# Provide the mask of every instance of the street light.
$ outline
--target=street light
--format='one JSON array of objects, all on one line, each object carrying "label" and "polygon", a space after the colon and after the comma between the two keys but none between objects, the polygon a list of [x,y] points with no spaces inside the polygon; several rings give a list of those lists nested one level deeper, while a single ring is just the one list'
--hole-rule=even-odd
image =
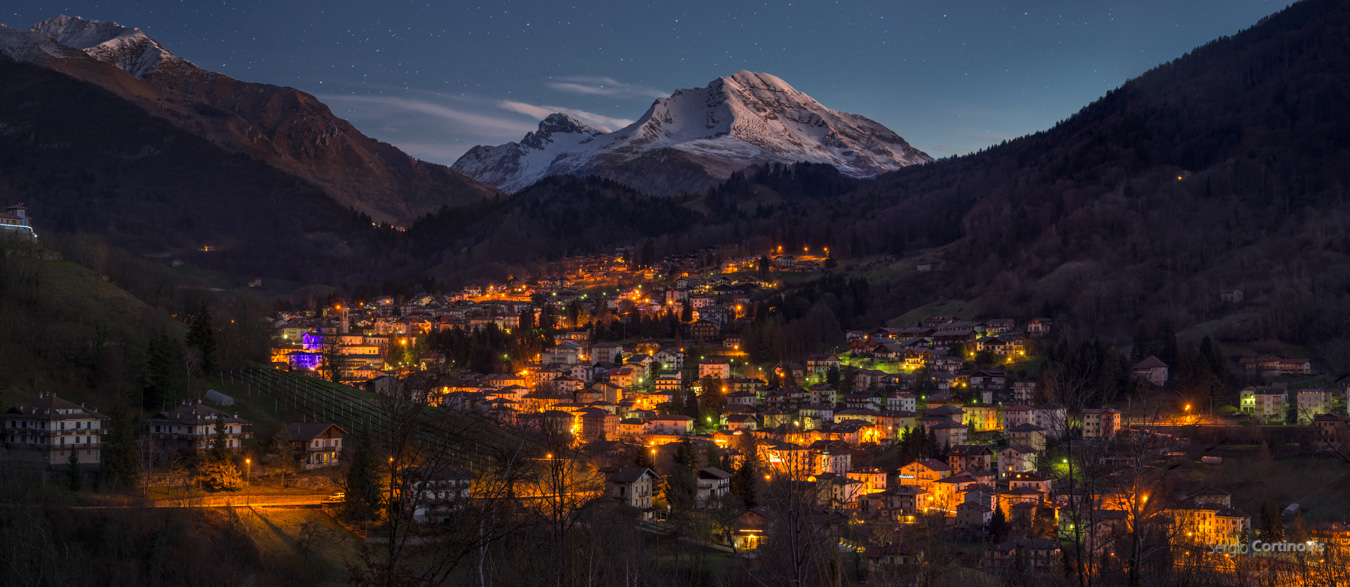
[{"label": "street light", "polygon": [[246,458],[246,505],[251,504],[251,458]]}]

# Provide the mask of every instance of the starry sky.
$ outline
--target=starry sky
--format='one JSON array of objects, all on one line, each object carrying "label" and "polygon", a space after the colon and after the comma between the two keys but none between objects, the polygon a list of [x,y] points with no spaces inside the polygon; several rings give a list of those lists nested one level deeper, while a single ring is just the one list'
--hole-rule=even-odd
[{"label": "starry sky", "polygon": [[598,126],[616,129],[640,117],[654,99],[743,69],[774,74],[832,109],[864,115],[882,123],[936,158],[964,153],[1049,127],[1125,81],[1217,37],[1235,33],[1283,7],[1288,0],[1089,0],[916,2],[911,0],[804,1],[670,0],[659,2],[574,0],[417,0],[129,0],[82,2],[6,0],[0,22],[20,30],[59,13],[139,27],[178,56],[242,80],[293,86],[318,96],[367,135],[392,143],[419,158],[449,164],[471,146],[518,140],[550,112],[561,111]]}]

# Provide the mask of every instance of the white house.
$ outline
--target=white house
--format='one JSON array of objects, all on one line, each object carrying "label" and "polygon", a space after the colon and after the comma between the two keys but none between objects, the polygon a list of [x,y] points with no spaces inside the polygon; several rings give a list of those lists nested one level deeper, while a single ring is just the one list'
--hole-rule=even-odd
[{"label": "white house", "polygon": [[101,464],[101,441],[104,430],[103,422],[110,418],[91,409],[58,398],[53,394],[43,394],[31,404],[15,406],[3,414],[4,432],[5,460],[38,464],[46,467],[67,465],[73,451],[81,467],[96,468]]},{"label": "white house", "polygon": [[698,503],[706,507],[716,507],[720,501],[730,490],[731,473],[716,467],[704,467],[697,472],[697,488],[696,499]]}]

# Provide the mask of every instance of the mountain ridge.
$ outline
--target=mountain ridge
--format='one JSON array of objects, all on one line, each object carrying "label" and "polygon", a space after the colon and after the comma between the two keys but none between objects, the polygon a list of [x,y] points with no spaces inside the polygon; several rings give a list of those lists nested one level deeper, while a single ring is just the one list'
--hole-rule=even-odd
[{"label": "mountain ridge", "polygon": [[242,152],[321,188],[338,203],[387,224],[408,221],[447,206],[463,205],[494,195],[497,190],[441,165],[416,160],[389,144],[365,136],[312,95],[294,88],[241,81],[200,67],[174,55],[142,31],[117,24],[60,15],[22,31],[0,26],[0,51],[17,60],[42,66],[108,89],[149,112],[232,151]]},{"label": "mountain ridge", "polygon": [[[649,194],[669,195],[706,189],[745,168],[766,163],[828,163],[850,176],[867,177],[934,160],[886,127],[863,116],[831,110],[773,75],[743,71],[717,78],[704,87],[678,90],[669,97],[655,100],[641,118],[624,128],[606,133],[584,125],[559,126],[553,114],[522,142],[474,147],[451,167],[508,191],[517,191],[549,175],[595,175],[621,181]],[[536,133],[549,136],[549,142],[529,141]]]}]

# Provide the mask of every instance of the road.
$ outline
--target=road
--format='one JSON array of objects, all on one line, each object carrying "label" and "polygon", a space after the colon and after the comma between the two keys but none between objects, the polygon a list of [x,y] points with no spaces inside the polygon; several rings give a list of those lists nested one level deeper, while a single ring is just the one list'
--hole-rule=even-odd
[{"label": "road", "polygon": [[304,495],[251,495],[240,494],[203,496],[171,499],[127,499],[117,503],[107,503],[99,505],[75,506],[71,509],[180,508],[266,507],[292,507],[317,506],[338,503],[331,499],[331,493]]}]

